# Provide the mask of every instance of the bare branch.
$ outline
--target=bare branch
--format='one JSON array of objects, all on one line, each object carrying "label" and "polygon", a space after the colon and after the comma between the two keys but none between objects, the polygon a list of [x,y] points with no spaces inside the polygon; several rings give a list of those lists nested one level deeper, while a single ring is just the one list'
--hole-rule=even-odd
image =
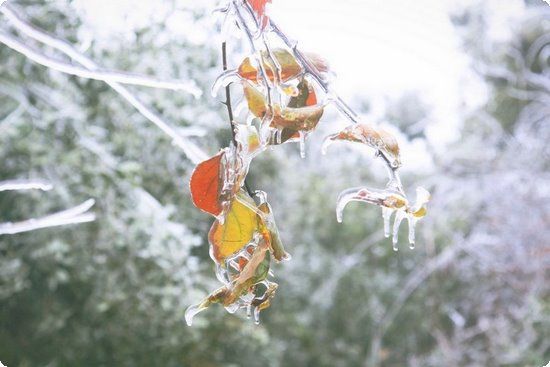
[{"label": "bare branch", "polygon": [[41,180],[10,180],[8,181],[0,181],[0,191],[8,191],[31,190],[37,190],[48,191],[52,189],[53,187],[49,182]]},{"label": "bare branch", "polygon": [[[167,123],[156,113],[149,108],[124,86],[118,82],[105,80],[105,82],[125,99],[141,113],[145,117],[153,123],[165,133],[173,139],[173,143],[184,151],[184,152],[193,163],[198,163],[204,160],[207,156],[205,152],[191,141],[182,136],[171,126]],[[79,52],[71,45],[65,41],[58,39],[35,27],[24,20],[17,14],[9,4],[5,4],[0,10],[8,19],[15,28],[30,37],[62,52],[87,69],[95,71],[100,67],[93,61]]]},{"label": "bare branch", "polygon": [[0,224],[0,235],[9,234],[14,234],[31,231],[39,229],[65,225],[82,223],[94,221],[96,216],[92,213],[86,213],[95,203],[94,199],[90,199],[75,207],[37,219],[30,219],[25,221],[12,223],[4,223]]}]

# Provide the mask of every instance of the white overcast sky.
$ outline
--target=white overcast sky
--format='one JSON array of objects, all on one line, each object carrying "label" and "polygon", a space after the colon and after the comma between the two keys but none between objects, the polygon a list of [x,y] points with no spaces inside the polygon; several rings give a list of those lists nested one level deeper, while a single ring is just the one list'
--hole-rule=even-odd
[{"label": "white overcast sky", "polygon": [[[395,99],[405,93],[417,94],[432,110],[427,131],[429,141],[437,148],[444,148],[445,144],[458,136],[457,129],[463,111],[484,103],[485,95],[484,85],[472,74],[470,57],[462,48],[460,39],[450,20],[450,13],[466,6],[481,4],[488,9],[490,27],[488,36],[495,40],[505,40],[514,33],[514,19],[524,11],[523,0],[287,0],[274,0],[268,11],[290,37],[298,41],[301,48],[319,53],[327,58],[337,75],[335,90],[349,101],[368,100],[372,109],[366,119],[378,124],[384,115],[387,100]],[[115,33],[126,32],[131,36],[132,26],[143,26],[173,9],[168,6],[168,2],[144,0],[74,0],[73,6],[84,15],[93,36],[108,39]],[[171,15],[166,23],[168,29],[198,43],[213,42],[192,20],[176,13]],[[405,157],[424,166],[422,147],[416,144],[403,147]],[[204,7],[207,3],[189,0],[189,6]]]}]

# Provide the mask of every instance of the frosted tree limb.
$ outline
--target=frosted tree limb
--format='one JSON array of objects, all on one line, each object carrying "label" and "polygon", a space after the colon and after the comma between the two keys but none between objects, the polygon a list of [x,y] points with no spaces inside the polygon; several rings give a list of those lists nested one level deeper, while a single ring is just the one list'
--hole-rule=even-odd
[{"label": "frosted tree limb", "polygon": [[[118,82],[106,80],[106,83],[125,99],[145,117],[173,139],[173,144],[182,149],[189,159],[194,163],[198,163],[206,159],[207,155],[204,151],[192,142],[179,134],[176,130],[162,119],[159,115],[149,108],[131,92],[124,86]],[[3,5],[0,10],[8,19],[15,28],[27,36],[58,50],[68,56],[88,70],[96,71],[100,67],[93,61],[79,52],[71,45],[67,42],[52,36],[30,24],[18,15],[8,3]]]},{"label": "frosted tree limb", "polygon": [[46,228],[81,223],[90,222],[95,220],[95,214],[86,212],[96,203],[93,199],[90,199],[75,207],[40,218],[11,223],[0,223],[0,235],[10,234],[9,235]]},{"label": "frosted tree limb", "polygon": [[48,191],[52,189],[53,187],[49,182],[41,180],[10,180],[8,181],[0,181],[0,191],[9,191],[32,190],[37,190]]},{"label": "frosted tree limb", "polygon": [[155,88],[186,91],[191,94],[196,98],[200,97],[202,93],[200,89],[192,82],[178,81],[166,81],[158,80],[136,74],[132,74],[119,71],[98,70],[92,71],[60,61],[42,54],[36,50],[26,45],[10,35],[4,32],[0,32],[0,42],[14,50],[22,54],[31,60],[39,64],[54,70],[64,73],[84,78],[102,81],[109,81]]}]

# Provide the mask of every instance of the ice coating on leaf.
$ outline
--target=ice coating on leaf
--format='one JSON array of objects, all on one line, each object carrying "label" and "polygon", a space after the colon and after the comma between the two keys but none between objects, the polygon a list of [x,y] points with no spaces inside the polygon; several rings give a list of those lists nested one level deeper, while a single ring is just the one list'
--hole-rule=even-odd
[{"label": "ice coating on leaf", "polygon": [[[269,81],[277,85],[283,84],[302,75],[303,70],[300,64],[296,59],[292,52],[285,48],[269,48],[261,53],[262,66],[266,73],[266,76]],[[243,78],[255,83],[259,82],[259,66],[255,60],[261,58],[260,57],[247,57],[242,61],[237,70],[238,74]],[[329,71],[329,65],[327,61],[319,55],[314,53],[304,53],[306,61],[321,73],[325,73]]]},{"label": "ice coating on leaf", "polygon": [[220,90],[235,82],[242,80],[242,79],[236,70],[227,70],[218,76],[214,83],[212,87],[211,92],[212,97],[216,97],[219,93]]},{"label": "ice coating on leaf", "polygon": [[[305,80],[298,84],[299,92],[297,96],[290,99],[288,106],[283,108],[278,104],[272,105],[273,116],[269,120],[270,136],[265,140],[269,143],[278,145],[288,141],[292,141],[297,140],[300,144],[301,157],[305,157],[305,140],[308,132],[314,130],[322,117],[324,112],[324,105],[316,105],[317,99],[313,90]],[[243,90],[250,112],[255,116],[265,121],[268,110],[266,99],[263,93],[250,82],[243,81]]]},{"label": "ice coating on leaf", "polygon": [[400,151],[398,143],[394,136],[385,130],[376,128],[371,125],[365,124],[354,124],[346,128],[338,133],[327,136],[324,141],[322,147],[322,154],[326,154],[329,147],[334,143],[338,141],[346,141],[360,143],[364,144],[382,152],[390,161],[392,167],[396,167],[400,166]]},{"label": "ice coating on leaf", "polygon": [[188,307],[185,312],[185,319],[186,323],[188,326],[192,326],[193,318],[199,313],[205,309],[207,308],[205,307],[200,308],[200,305],[193,305],[189,307]]},{"label": "ice coating on leaf", "polygon": [[[417,188],[417,196],[415,204],[411,206],[405,196],[398,191],[390,188],[383,190],[374,189],[366,187],[359,187],[345,190],[338,196],[336,211],[337,220],[341,223],[343,219],[343,212],[348,203],[355,201],[364,202],[382,207],[382,215],[384,223],[384,233],[385,237],[392,236],[392,241],[393,249],[397,252],[398,238],[398,231],[403,220],[406,218],[409,226],[408,238],[411,248],[414,248],[415,240],[415,227],[417,223],[427,212],[426,205],[430,198],[429,192],[425,189],[421,187]],[[390,234],[391,221],[391,217],[395,212],[394,222]]]},{"label": "ice coating on leaf", "polygon": [[260,31],[266,27],[268,23],[269,19],[266,15],[265,12],[267,3],[269,3],[273,0],[247,0],[251,7],[255,13],[257,18],[260,25]]},{"label": "ice coating on leaf", "polygon": [[364,187],[359,187],[357,188],[351,188],[343,191],[339,196],[337,202],[337,210],[336,208],[338,222],[342,222],[343,216],[343,212],[348,203],[352,201],[358,201],[365,202],[394,210],[408,206],[408,200],[398,192],[391,190],[381,190]]},{"label": "ice coating on leaf", "polygon": [[[216,264],[216,276],[223,286],[212,293],[199,304],[189,307],[186,312],[186,322],[190,325],[194,316],[211,305],[217,303],[221,304],[231,314],[241,308],[249,310],[254,317],[255,322],[259,322],[259,312],[269,307],[277,289],[277,284],[268,280],[273,274],[270,269],[271,260],[283,261],[290,258],[282,245],[271,207],[267,201],[267,195],[261,191],[256,192],[257,202],[242,189],[232,198],[225,221],[215,220],[209,235],[209,241],[211,245],[211,256]],[[243,126],[241,139],[249,139],[256,134],[248,126]],[[246,147],[242,147],[242,151],[247,151]],[[246,143],[248,147],[255,144]]]},{"label": "ice coating on leaf", "polygon": [[190,190],[192,199],[195,206],[203,211],[216,216],[220,215],[223,209],[222,204],[221,193],[223,185],[222,178],[223,166],[222,162],[225,151],[222,150],[216,155],[197,165],[191,176],[190,183]]}]

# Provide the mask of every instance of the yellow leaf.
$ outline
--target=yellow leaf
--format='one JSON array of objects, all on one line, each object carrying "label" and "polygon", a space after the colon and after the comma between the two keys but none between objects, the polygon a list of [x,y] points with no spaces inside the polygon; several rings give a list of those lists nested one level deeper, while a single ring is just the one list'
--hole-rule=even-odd
[{"label": "yellow leaf", "polygon": [[223,265],[225,259],[237,253],[252,241],[259,227],[259,221],[257,213],[249,206],[255,207],[255,204],[249,196],[241,191],[234,199],[228,212],[225,217],[223,225],[218,219],[214,222],[209,233],[209,241],[211,245],[211,257],[220,264]]}]

